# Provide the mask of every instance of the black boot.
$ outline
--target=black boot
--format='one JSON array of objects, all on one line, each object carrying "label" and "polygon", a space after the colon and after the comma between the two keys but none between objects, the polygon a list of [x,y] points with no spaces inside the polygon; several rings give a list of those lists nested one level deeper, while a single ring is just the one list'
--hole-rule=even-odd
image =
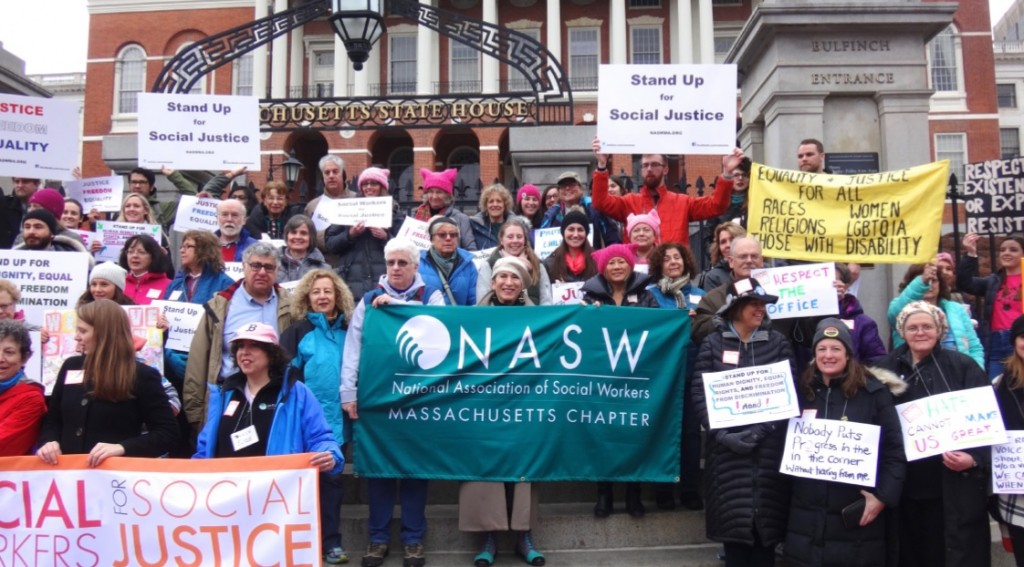
[{"label": "black boot", "polygon": [[594,516],[598,518],[606,518],[611,514],[613,506],[613,498],[612,483],[608,482],[598,482],[598,497],[594,509]]},{"label": "black boot", "polygon": [[656,485],[655,500],[657,508],[661,510],[672,510],[676,509],[676,503],[674,493],[674,489],[675,485],[670,483],[663,483]]},{"label": "black boot", "polygon": [[625,506],[629,515],[634,518],[639,518],[645,516],[645,508],[641,500],[641,483],[628,483],[626,487]]}]

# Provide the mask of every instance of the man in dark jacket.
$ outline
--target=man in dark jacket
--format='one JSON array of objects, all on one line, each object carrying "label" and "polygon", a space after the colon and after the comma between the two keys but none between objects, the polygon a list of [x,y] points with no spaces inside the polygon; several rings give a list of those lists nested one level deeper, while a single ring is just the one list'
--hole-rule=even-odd
[{"label": "man in dark jacket", "polygon": [[22,226],[22,221],[27,211],[28,199],[38,190],[41,180],[28,178],[13,177],[14,188],[11,195],[4,195],[0,191],[0,248],[9,249],[13,246]]},{"label": "man in dark jacket", "polygon": [[749,278],[752,270],[764,268],[764,261],[760,244],[756,239],[749,237],[737,237],[732,241],[728,258],[730,269],[730,280],[723,285],[709,291],[701,299],[696,310],[692,328],[693,340],[699,345],[707,335],[714,331],[714,318],[720,308],[725,305],[729,286],[738,279]]}]

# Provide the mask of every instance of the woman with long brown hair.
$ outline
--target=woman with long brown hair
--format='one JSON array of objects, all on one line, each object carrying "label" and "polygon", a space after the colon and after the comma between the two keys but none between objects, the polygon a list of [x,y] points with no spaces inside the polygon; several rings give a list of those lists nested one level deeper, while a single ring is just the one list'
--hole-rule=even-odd
[{"label": "woman with long brown hair", "polygon": [[100,299],[78,307],[75,339],[83,355],[73,356],[66,360],[59,371],[39,438],[40,447],[36,454],[46,463],[56,465],[61,454],[89,454],[89,466],[97,466],[107,458],[117,456],[155,457],[165,454],[177,443],[179,431],[158,372],[147,365],[137,361],[128,317],[123,308],[110,300]]}]

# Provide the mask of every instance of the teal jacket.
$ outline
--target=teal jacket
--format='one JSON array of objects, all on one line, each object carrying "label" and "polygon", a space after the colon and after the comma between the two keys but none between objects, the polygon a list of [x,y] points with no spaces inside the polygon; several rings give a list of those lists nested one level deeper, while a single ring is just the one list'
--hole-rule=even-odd
[{"label": "teal jacket", "polygon": [[[324,417],[323,410],[313,394],[300,380],[302,372],[290,367],[285,376],[278,398],[267,444],[267,456],[295,454],[311,452],[330,452],[335,460],[335,466],[329,473],[334,474],[340,473],[344,466],[344,458]],[[217,431],[219,427],[220,418],[226,410],[231,390],[243,387],[245,378],[240,372],[228,377],[222,386],[211,385],[207,420],[198,438],[197,449],[193,459],[213,458],[216,454]]]},{"label": "teal jacket", "polygon": [[[958,351],[971,357],[983,368],[985,368],[985,358],[983,346],[966,309],[958,302],[940,299],[939,304],[945,315],[949,326],[949,331]],[[906,343],[896,330],[895,326],[897,316],[904,307],[911,302],[922,300],[929,287],[924,283],[922,277],[918,276],[908,284],[901,294],[891,301],[888,310],[888,321],[892,330],[893,350]]]},{"label": "teal jacket", "polygon": [[312,392],[324,410],[325,418],[339,444],[343,443],[344,433],[341,405],[340,388],[343,349],[347,333],[347,326],[342,315],[329,324],[325,314],[309,312],[305,319],[293,323],[281,336],[280,345],[292,358],[291,366],[302,370],[305,380],[305,384]]}]

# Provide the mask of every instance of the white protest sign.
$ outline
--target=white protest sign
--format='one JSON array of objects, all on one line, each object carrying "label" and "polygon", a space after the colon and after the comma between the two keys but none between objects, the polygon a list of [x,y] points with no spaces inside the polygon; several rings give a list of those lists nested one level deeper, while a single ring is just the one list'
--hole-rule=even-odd
[{"label": "white protest sign", "polygon": [[138,96],[138,153],[140,166],[159,170],[163,166],[179,169],[233,170],[245,165],[251,171],[257,171],[261,168],[258,97],[242,96],[153,93],[141,92]]},{"label": "white protest sign", "polygon": [[552,285],[552,305],[571,305],[582,304],[582,295],[581,288],[585,282],[554,282]]},{"label": "white protest sign", "polygon": [[[534,241],[534,251],[542,261],[549,256],[557,249],[563,240],[560,227],[553,227],[549,228],[536,229],[533,231]],[[593,225],[591,225],[587,235],[587,240],[593,246]]]},{"label": "white protest sign", "polygon": [[110,261],[117,262],[125,242],[130,238],[139,234],[144,234],[153,238],[159,244],[161,240],[161,227],[157,225],[110,221],[96,221],[96,236],[103,246],[95,255],[97,261]]},{"label": "white protest sign", "polygon": [[778,303],[766,305],[768,316],[774,320],[801,317],[835,315],[839,313],[838,297],[834,284],[836,276],[834,263],[817,263],[773,268],[752,270],[751,276],[759,282],[769,294],[779,296]]},{"label": "white protest sign", "polygon": [[188,195],[180,195],[179,202],[173,227],[175,232],[185,232],[189,230],[201,230],[213,232],[219,230],[216,208],[220,201],[216,199],[202,199]]},{"label": "white protest sign", "polygon": [[98,177],[69,181],[64,184],[65,190],[68,197],[78,200],[82,205],[82,210],[85,215],[93,209],[103,212],[118,212],[122,204],[124,188],[124,177],[118,176]]},{"label": "white protest sign", "polygon": [[[44,327],[45,312],[51,310],[72,310],[87,287],[90,256],[84,252],[0,250],[0,278],[9,280],[21,290],[21,297],[18,307],[24,311],[26,322]],[[42,349],[36,349],[25,370],[29,378],[42,382]]]},{"label": "white protest sign", "polygon": [[274,247],[279,249],[286,246],[285,240],[281,239],[274,239],[270,237],[268,233],[263,233],[260,239],[261,241],[270,243]]},{"label": "white protest sign", "polygon": [[314,223],[318,230],[323,230],[330,225],[354,226],[362,222],[367,227],[373,227],[390,229],[392,221],[393,199],[390,195],[383,197],[367,197],[336,199],[321,199],[315,211]]},{"label": "white protest sign", "polygon": [[431,246],[428,230],[428,223],[417,219],[411,216],[406,216],[398,232],[397,237],[401,237],[408,238],[418,248],[422,250],[428,250]]},{"label": "white protest sign", "polygon": [[703,374],[703,384],[706,397],[709,423],[712,430],[778,420],[799,415],[799,404],[788,360],[771,364],[718,372],[707,372]]},{"label": "white protest sign", "polygon": [[244,266],[243,262],[225,262],[225,273],[235,281],[241,280],[244,275]]},{"label": "white protest sign", "polygon": [[658,65],[606,64],[599,67],[597,136],[601,139],[602,152],[612,154],[678,153],[716,155],[729,153],[735,144],[737,70],[735,65]]},{"label": "white protest sign", "polygon": [[997,494],[1024,494],[1024,431],[1010,430],[1007,433],[1008,442],[1001,444],[992,445],[992,480],[993,492]]},{"label": "white protest sign", "polygon": [[4,93],[0,95],[0,153],[0,176],[69,180],[74,178],[72,171],[78,164],[79,141],[79,111],[77,102],[52,98],[30,97]]},{"label": "white protest sign", "polygon": [[491,247],[486,249],[474,251],[469,252],[474,260],[482,260],[486,261],[494,252],[496,249],[496,247]]},{"label": "white protest sign", "polygon": [[88,249],[94,240],[98,240],[98,236],[96,232],[82,230],[72,229],[73,232],[77,233],[84,246]]},{"label": "white protest sign", "polygon": [[785,447],[779,472],[794,476],[874,487],[876,480],[880,430],[877,425],[838,420],[791,418],[789,422]]},{"label": "white protest sign", "polygon": [[947,452],[1002,443],[1006,441],[1006,433],[1001,414],[996,401],[993,388],[985,386],[933,395],[896,406],[901,424],[907,461],[912,461]]},{"label": "white protest sign", "polygon": [[150,305],[161,310],[168,323],[167,340],[164,346],[167,349],[185,352],[189,352],[192,339],[203,315],[204,310],[203,305],[184,302],[153,300]]}]

